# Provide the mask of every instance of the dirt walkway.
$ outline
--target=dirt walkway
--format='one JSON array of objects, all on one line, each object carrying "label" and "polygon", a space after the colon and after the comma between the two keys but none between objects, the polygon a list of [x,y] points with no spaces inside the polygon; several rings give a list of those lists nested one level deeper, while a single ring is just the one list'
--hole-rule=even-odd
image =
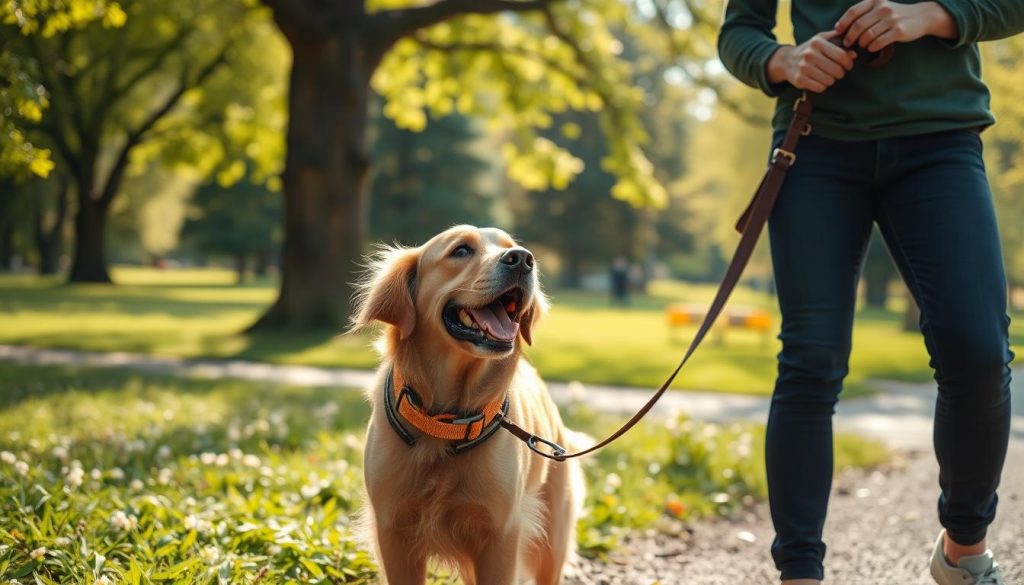
[{"label": "dirt walkway", "polygon": [[[934,512],[937,493],[937,467],[930,452],[918,451],[906,453],[905,467],[885,473],[856,472],[843,475],[835,484],[824,538],[828,546],[826,583],[840,585],[935,585],[926,572],[932,546],[940,528]],[[693,526],[690,535],[679,538],[657,537],[636,541],[616,553],[608,563],[583,561],[582,574],[568,581],[568,585],[770,585],[778,582],[768,549],[773,535],[766,505],[758,505],[740,520],[707,522]],[[1024,585],[1024,441],[1016,440],[1012,444],[1000,493],[1000,512],[989,534],[989,545],[995,550],[1008,585]]]}]

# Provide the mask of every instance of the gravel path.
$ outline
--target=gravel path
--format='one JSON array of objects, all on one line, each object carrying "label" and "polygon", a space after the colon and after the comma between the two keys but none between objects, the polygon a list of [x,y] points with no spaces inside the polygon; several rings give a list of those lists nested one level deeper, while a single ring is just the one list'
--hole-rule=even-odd
[{"label": "gravel path", "polygon": [[[934,511],[937,492],[937,467],[930,451],[902,452],[894,469],[883,472],[849,472],[838,479],[834,486],[824,537],[829,549],[826,559],[826,582],[841,585],[934,585],[927,572],[928,558],[940,528]],[[567,585],[768,585],[777,583],[777,575],[768,550],[773,534],[766,505],[757,505],[740,520],[699,523],[681,537],[643,536],[625,546],[607,562],[581,561],[580,574],[567,581]],[[1024,585],[1024,440],[1012,443],[1001,490],[1000,515],[990,530],[989,541],[1003,569],[1007,585]]]},{"label": "gravel path", "polygon": [[[101,367],[124,367],[161,374],[207,378],[233,378],[275,382],[299,386],[328,386],[338,388],[363,388],[372,382],[374,372],[365,370],[273,364],[239,360],[191,359],[120,352],[92,352],[0,344],[0,360],[29,364]],[[911,384],[876,380],[871,383],[883,391],[872,396],[840,401],[834,422],[836,430],[880,439],[895,447],[920,449],[930,447],[935,390],[932,384]],[[698,421],[729,422],[739,420],[766,421],[769,402],[767,397],[692,391],[666,393],[652,411],[654,415],[683,411]],[[559,405],[584,397],[589,407],[598,411],[626,415],[636,412],[650,397],[653,389],[646,389],[572,383],[548,382],[548,388]],[[1024,440],[1024,366],[1014,371],[1014,406],[1013,437]]]}]

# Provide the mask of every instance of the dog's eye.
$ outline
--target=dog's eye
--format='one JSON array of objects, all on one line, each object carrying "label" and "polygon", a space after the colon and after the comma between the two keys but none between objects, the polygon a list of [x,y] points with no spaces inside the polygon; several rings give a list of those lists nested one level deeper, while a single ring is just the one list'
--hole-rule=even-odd
[{"label": "dog's eye", "polygon": [[461,244],[454,248],[450,254],[450,257],[457,258],[464,258],[469,256],[473,254],[473,249],[469,246],[465,244]]}]

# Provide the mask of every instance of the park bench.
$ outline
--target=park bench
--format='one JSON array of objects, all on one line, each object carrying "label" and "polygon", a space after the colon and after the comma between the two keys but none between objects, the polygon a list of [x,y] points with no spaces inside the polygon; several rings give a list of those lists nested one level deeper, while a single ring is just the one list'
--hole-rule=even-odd
[{"label": "park bench", "polygon": [[[761,332],[763,342],[767,345],[773,326],[771,314],[763,309],[739,306],[725,309],[714,325],[713,329],[716,344],[720,345],[724,343],[725,330],[731,328],[751,330]],[[669,327],[670,338],[674,338],[679,328],[691,325],[699,325],[703,320],[707,311],[707,305],[691,303],[673,303],[666,307],[666,320]]]}]

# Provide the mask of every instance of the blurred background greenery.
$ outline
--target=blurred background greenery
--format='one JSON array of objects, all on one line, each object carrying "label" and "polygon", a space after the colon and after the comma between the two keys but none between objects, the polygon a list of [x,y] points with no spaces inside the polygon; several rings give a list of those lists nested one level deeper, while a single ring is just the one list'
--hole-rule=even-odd
[{"label": "blurred background greenery", "polygon": [[[66,282],[110,282],[112,263],[164,268],[221,266],[279,289],[250,323],[231,323],[233,329],[336,329],[345,321],[358,260],[372,241],[416,244],[455,222],[503,226],[538,253],[549,290],[592,290],[607,287],[609,265],[619,255],[629,262],[634,290],[646,294],[652,279],[707,283],[718,280],[736,239],[730,227],[765,165],[770,100],[730,79],[714,55],[721,0],[483,2],[476,6],[396,0],[345,3],[326,16],[302,2],[211,1],[22,0],[3,4],[0,52],[0,270],[61,275]],[[1012,39],[984,45],[985,69],[999,123],[985,133],[989,169],[999,213],[1013,300],[1024,304],[1024,176],[1022,170],[1024,40]],[[864,273],[864,303],[879,310],[901,305],[888,296],[905,296],[886,252],[875,237]],[[771,293],[771,274],[765,245],[746,274],[751,288]]]},{"label": "blurred background greenery", "polygon": [[[316,349],[345,323],[359,260],[374,241],[415,245],[448,226],[460,222],[504,227],[535,251],[557,303],[544,346],[534,357],[548,376],[651,385],[676,347],[660,343],[668,335],[657,314],[671,301],[705,302],[706,285],[719,279],[736,240],[731,226],[765,165],[770,100],[730,79],[714,55],[721,0],[436,3],[396,0],[345,3],[329,10],[305,2],[102,0],[23,0],[3,4],[0,52],[0,269],[18,276],[0,280],[7,318],[0,335],[9,342],[114,349],[286,359],[257,336],[245,339],[242,332],[289,331],[289,352],[296,360],[368,367],[373,360],[360,343]],[[999,215],[1013,302],[1024,306],[1024,177],[1022,170],[1024,40],[1012,39],[984,46],[986,72],[999,124],[985,133],[987,158]],[[868,347],[890,357],[888,330],[915,329],[916,312],[878,236],[874,237],[861,284]],[[750,360],[737,352],[748,336],[736,331],[720,359],[704,358],[722,377],[695,375],[694,386],[762,392],[773,344],[752,345]],[[749,293],[733,302],[773,310],[768,246],[761,245],[745,279]],[[623,258],[635,302],[629,312],[599,309],[614,258]],[[632,372],[609,371],[608,358],[623,348],[636,349]],[[907,366],[861,369],[869,375],[902,377]],[[132,317],[120,321],[101,312],[125,313],[121,307],[93,301],[133,303]],[[70,317],[82,324],[78,336],[54,330]],[[114,288],[58,288],[59,283],[118,283]],[[921,350],[909,341],[898,353],[918,364]],[[230,268],[240,289],[231,291],[221,274],[208,268]],[[192,290],[186,304],[180,290],[208,286],[208,298]],[[729,362],[749,375],[727,375]],[[93,309],[75,313],[76,298]],[[180,311],[166,310],[173,295]]]}]

